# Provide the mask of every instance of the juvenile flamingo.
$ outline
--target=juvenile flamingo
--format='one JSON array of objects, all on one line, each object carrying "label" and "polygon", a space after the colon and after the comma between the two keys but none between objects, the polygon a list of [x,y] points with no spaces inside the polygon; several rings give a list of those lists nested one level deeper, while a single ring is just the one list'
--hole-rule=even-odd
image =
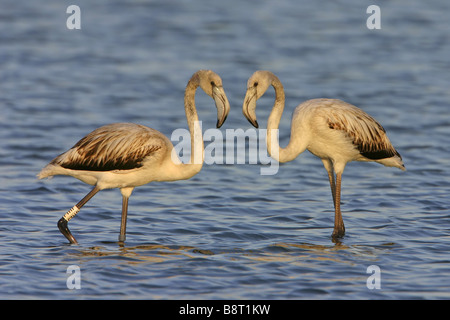
[{"label": "juvenile flamingo", "polygon": [[70,231],[67,224],[97,192],[104,189],[119,188],[123,197],[121,222],[119,242],[125,241],[128,204],[128,200],[134,188],[155,181],[169,181],[189,179],[201,170],[203,163],[203,139],[195,104],[195,92],[199,86],[210,96],[214,99],[218,113],[217,127],[219,128],[225,121],[230,109],[229,103],[223,88],[221,78],[211,70],[200,70],[193,75],[189,81],[185,90],[184,103],[187,120],[191,138],[191,150],[190,163],[186,164],[181,163],[170,140],[160,132],[145,126],[132,123],[116,123],[103,126],[93,131],[79,141],[69,150],[53,159],[38,175],[39,179],[56,175],[66,175],[74,177],[95,187],[86,196],[66,213],[58,222],[58,227],[62,234],[73,244],[78,243]]},{"label": "juvenile flamingo", "polygon": [[345,229],[340,207],[342,173],[347,163],[351,161],[374,161],[384,165],[406,170],[401,157],[389,140],[383,127],[372,117],[360,109],[346,102],[335,99],[314,99],[306,101],[297,106],[292,115],[290,140],[286,148],[281,148],[278,143],[278,136],[272,134],[277,132],[285,103],[285,94],[280,80],[272,72],[259,70],[248,79],[247,90],[243,105],[243,112],[245,116],[253,126],[258,127],[255,111],[256,107],[256,102],[266,91],[271,84],[274,88],[276,97],[274,105],[268,119],[267,130],[267,148],[270,155],[281,163],[291,161],[307,149],[313,154],[321,159],[328,174],[335,210],[334,229],[332,235],[334,239],[344,237]]}]

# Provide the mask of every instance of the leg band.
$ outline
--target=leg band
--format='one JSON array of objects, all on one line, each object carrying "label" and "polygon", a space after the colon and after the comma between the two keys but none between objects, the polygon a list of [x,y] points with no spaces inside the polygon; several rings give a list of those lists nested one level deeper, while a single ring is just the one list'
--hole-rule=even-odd
[{"label": "leg band", "polygon": [[63,217],[66,221],[68,221],[74,217],[80,210],[76,205],[70,209]]}]

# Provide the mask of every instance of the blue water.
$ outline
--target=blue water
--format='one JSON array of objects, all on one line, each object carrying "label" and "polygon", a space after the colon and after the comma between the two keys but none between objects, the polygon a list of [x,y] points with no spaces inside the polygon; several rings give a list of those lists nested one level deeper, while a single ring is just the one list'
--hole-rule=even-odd
[{"label": "blue water", "polygon": [[[288,0],[270,1],[75,1],[4,1],[0,14],[0,299],[450,299],[450,211],[449,207],[450,65],[449,1],[381,1],[381,29],[369,30],[366,26],[368,2],[352,0],[312,2]],[[250,127],[241,110],[248,77],[257,69],[272,70],[283,82],[286,93],[286,108],[280,126],[280,145],[288,144],[291,112],[298,103],[317,97],[339,98],[358,106],[380,121],[405,162],[408,172],[371,163],[350,163],[343,177],[342,208],[347,233],[340,243],[331,242],[334,212],[327,177],[320,160],[306,152],[293,161],[282,165],[275,176],[261,176],[259,164],[207,165],[191,180],[146,185],[135,189],[130,201],[126,244],[117,243],[120,221],[121,199],[119,190],[105,190],[96,195],[69,224],[80,245],[69,245],[56,226],[58,219],[91,189],[71,176],[42,181],[35,178],[42,167],[96,127],[112,122],[133,122],[145,124],[169,136],[176,128],[187,128],[183,107],[183,92],[189,78],[197,69],[212,69],[221,75],[232,109],[222,130]],[[199,90],[196,103],[204,129],[215,127],[216,113],[212,100]],[[271,89],[258,103],[258,122],[264,127],[275,95]],[[81,30],[67,30],[67,6],[77,4],[81,10]],[[81,289],[69,289],[67,269],[71,265],[79,266]],[[379,266],[380,289],[368,289],[368,266]]]}]

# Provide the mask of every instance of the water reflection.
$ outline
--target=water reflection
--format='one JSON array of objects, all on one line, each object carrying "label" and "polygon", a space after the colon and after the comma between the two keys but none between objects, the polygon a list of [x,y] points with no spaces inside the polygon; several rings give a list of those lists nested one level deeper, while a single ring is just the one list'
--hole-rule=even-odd
[{"label": "water reflection", "polygon": [[349,256],[364,257],[370,259],[376,259],[380,254],[384,254],[397,246],[393,243],[387,243],[374,246],[357,244],[351,245],[347,245],[341,242],[328,245],[321,245],[309,243],[287,243],[283,242],[275,243],[259,249],[252,249],[236,248],[232,250],[228,249],[207,249],[190,246],[180,245],[170,245],[148,244],[129,246],[123,243],[103,242],[106,246],[94,246],[85,248],[77,249],[74,254],[72,250],[69,254],[79,258],[104,258],[102,257],[114,258],[120,261],[132,264],[149,262],[154,263],[166,262],[172,260],[177,260],[201,258],[207,259],[211,257],[215,259],[234,260],[246,259],[262,262],[283,262],[295,264],[307,260],[331,261],[346,264],[352,264],[353,259],[349,259]]},{"label": "water reflection", "polygon": [[105,257],[116,258],[119,260],[125,261],[129,263],[152,262],[162,262],[183,257],[191,258],[195,255],[188,253],[191,251],[194,253],[201,253],[203,250],[197,250],[193,247],[185,246],[169,246],[152,244],[147,245],[127,246],[119,242],[116,248],[112,248],[111,245],[107,246],[96,246],[78,250],[75,256],[82,257]]}]

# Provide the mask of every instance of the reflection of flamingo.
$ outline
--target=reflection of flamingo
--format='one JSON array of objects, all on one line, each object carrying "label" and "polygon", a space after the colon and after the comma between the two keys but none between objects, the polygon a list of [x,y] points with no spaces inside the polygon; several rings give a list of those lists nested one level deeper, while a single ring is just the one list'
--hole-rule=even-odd
[{"label": "reflection of flamingo", "polygon": [[296,107],[292,117],[290,141],[286,148],[280,148],[277,139],[271,136],[272,129],[278,129],[285,103],[285,97],[283,87],[279,79],[272,73],[268,71],[257,71],[248,79],[247,90],[243,106],[243,112],[245,116],[254,126],[258,127],[255,114],[256,102],[266,91],[271,84],[274,88],[276,96],[273,108],[268,119],[267,129],[267,147],[269,154],[280,162],[287,162],[293,160],[301,153],[307,149],[321,159],[328,173],[335,209],[335,218],[333,238],[341,237],[345,234],[345,230],[340,208],[341,176],[348,161],[374,161],[385,165],[399,168],[405,170],[401,157],[389,141],[384,129],[377,121],[360,109],[348,103],[335,99],[315,99],[304,102]]},{"label": "reflection of flamingo", "polygon": [[134,188],[148,183],[152,181],[169,181],[189,179],[200,171],[203,163],[203,139],[195,105],[195,93],[198,86],[214,99],[218,112],[217,128],[221,126],[227,117],[229,110],[229,103],[222,86],[222,79],[215,73],[208,70],[200,70],[194,74],[188,83],[185,92],[185,110],[191,137],[191,164],[183,164],[172,152],[174,148],[170,140],[160,132],[141,125],[130,123],[119,123],[106,125],[95,130],[80,140],[71,149],[52,160],[38,175],[40,179],[55,175],[67,175],[72,176],[95,187],[88,194],[59,220],[58,226],[62,234],[72,243],[77,243],[67,226],[68,221],[76,215],[84,204],[88,201],[100,190],[111,188],[120,188],[123,199],[122,208],[122,215],[119,241],[125,241],[128,200]]}]

